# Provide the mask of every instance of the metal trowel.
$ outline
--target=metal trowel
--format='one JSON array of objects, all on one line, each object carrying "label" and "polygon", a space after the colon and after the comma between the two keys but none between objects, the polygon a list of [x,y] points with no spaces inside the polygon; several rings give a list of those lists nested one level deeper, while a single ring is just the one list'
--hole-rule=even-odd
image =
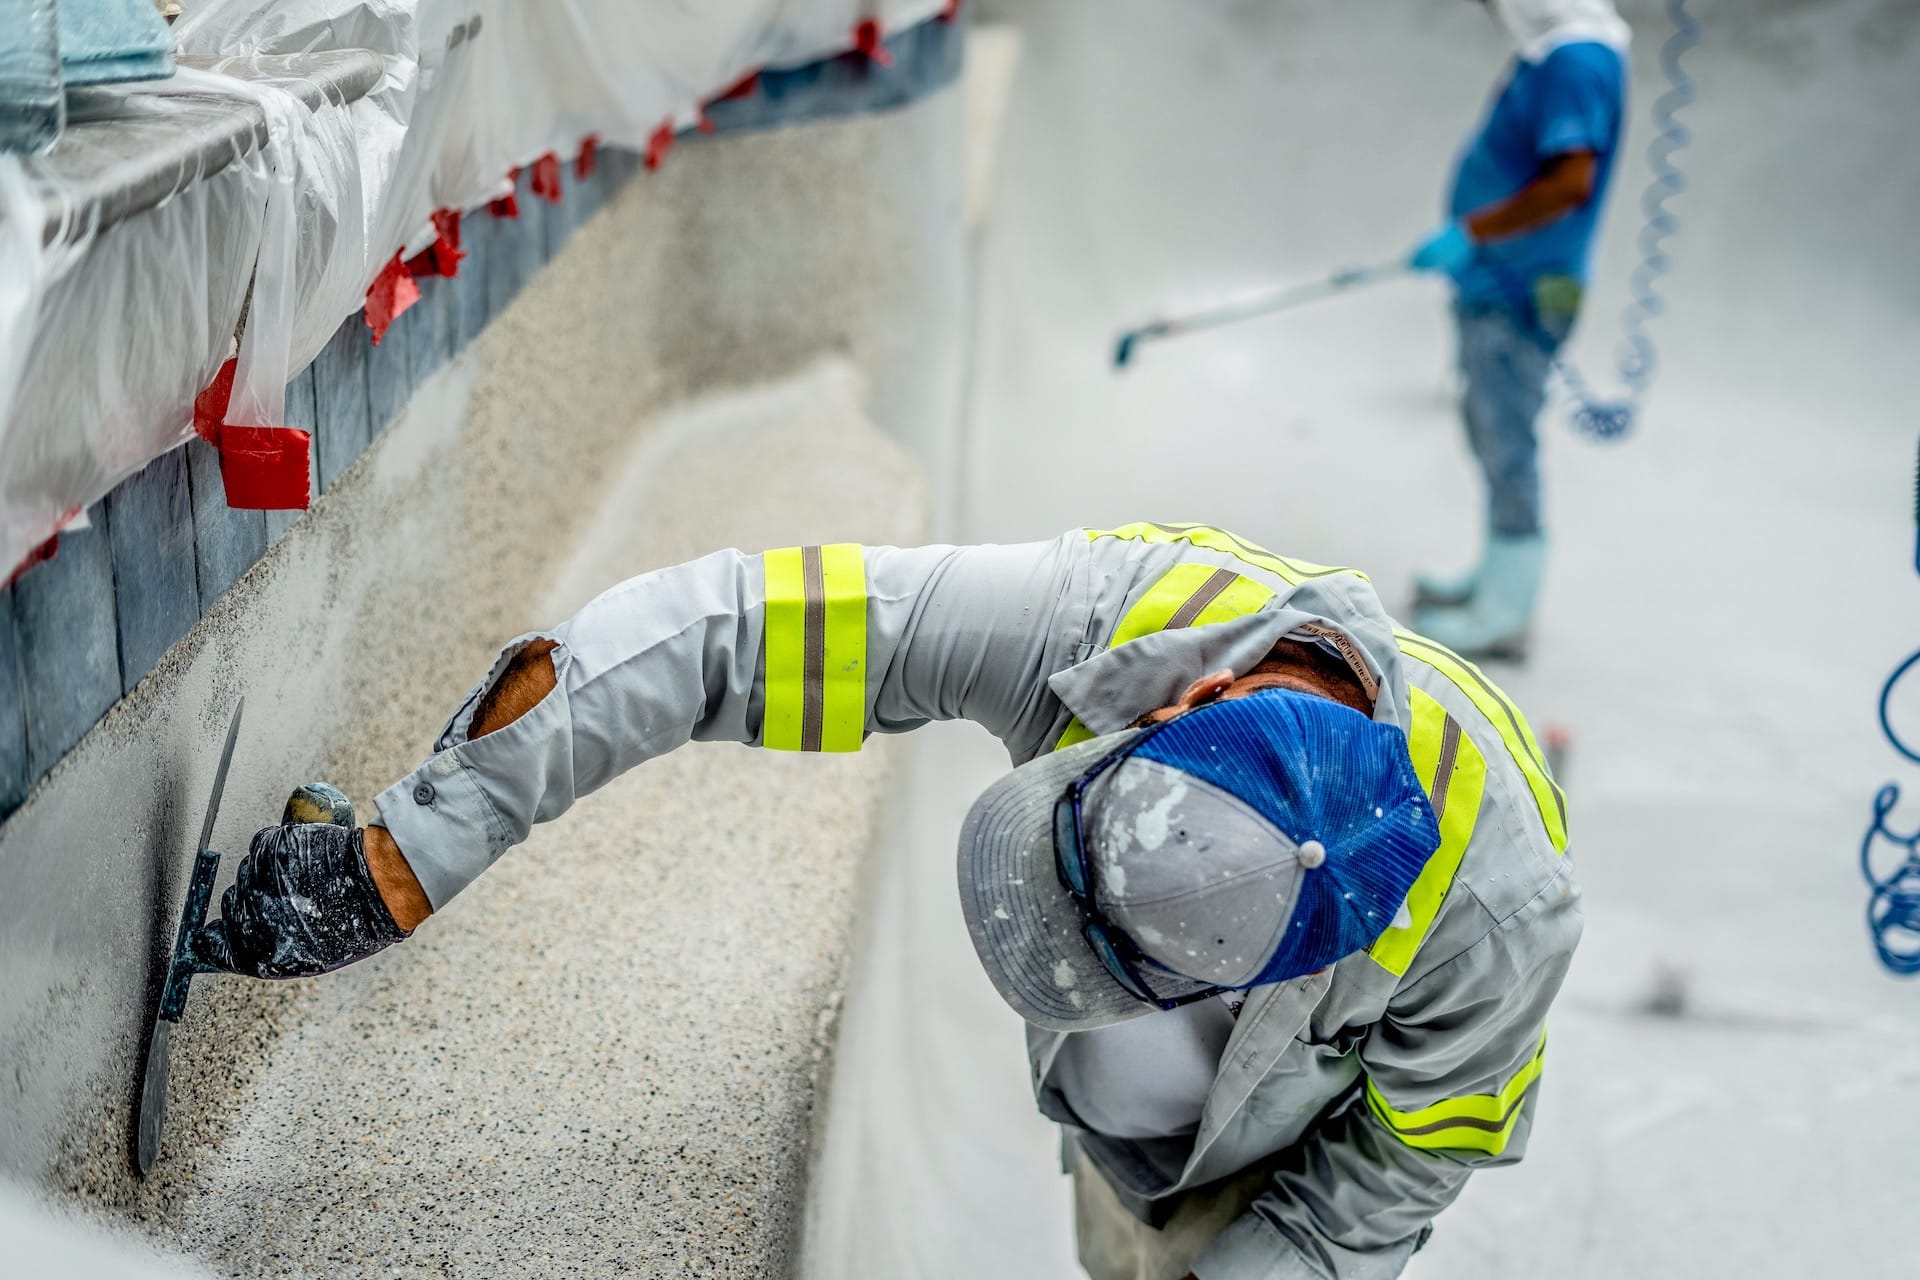
[{"label": "metal trowel", "polygon": [[[218,763],[178,929],[152,1027],[137,1106],[134,1160],[136,1171],[144,1177],[155,1163],[162,1138],[167,1103],[171,1033],[183,1013],[194,974],[225,972],[202,957],[198,945],[220,865],[220,855],[210,845],[245,703],[243,698],[236,705]],[[330,822],[351,827],[355,823],[351,805],[341,793],[326,784],[309,783],[295,790],[287,803],[281,822]]]},{"label": "metal trowel", "polygon": [[135,1168],[144,1177],[157,1157],[166,1117],[171,1031],[182,1015],[194,973],[218,971],[196,958],[192,950],[193,935],[204,921],[220,862],[219,853],[209,848],[244,709],[244,697],[236,705],[218,763],[176,938],[152,1027],[139,1097],[136,1121]]}]

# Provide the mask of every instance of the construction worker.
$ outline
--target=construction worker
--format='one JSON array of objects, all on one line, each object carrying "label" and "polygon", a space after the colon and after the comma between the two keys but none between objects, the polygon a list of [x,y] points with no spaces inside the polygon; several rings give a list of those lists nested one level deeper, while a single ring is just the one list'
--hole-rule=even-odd
[{"label": "construction worker", "polygon": [[515,639],[447,723],[429,760],[378,797],[378,821],[365,828],[297,824],[260,831],[198,948],[238,973],[279,978],[327,972],[399,941],[515,844],[617,774],[697,738],[817,752],[857,750],[866,735],[966,717],[999,735],[1017,764],[972,806],[958,847],[962,913],[981,961],[1001,996],[1026,1019],[1038,1106],[1063,1126],[1075,1181],[1080,1254],[1091,1276],[1159,1279],[1394,1276],[1475,1169],[1517,1162],[1528,1141],[1544,1054],[1544,1022],[1582,928],[1562,798],[1520,711],[1471,664],[1392,624],[1364,574],[1286,559],[1213,527],[1138,524],[1018,546],[800,547],[751,555],[728,550],[616,585],[559,628]]},{"label": "construction worker", "polygon": [[1510,35],[1517,54],[1484,119],[1457,159],[1445,224],[1411,251],[1411,266],[1451,276],[1464,392],[1462,411],[1468,441],[1483,471],[1487,490],[1487,528],[1481,562],[1462,576],[1416,578],[1414,627],[1468,656],[1522,657],[1546,559],[1535,426],[1557,351],[1569,334],[1581,305],[1591,249],[1621,136],[1629,30],[1609,0],[1485,0]]}]

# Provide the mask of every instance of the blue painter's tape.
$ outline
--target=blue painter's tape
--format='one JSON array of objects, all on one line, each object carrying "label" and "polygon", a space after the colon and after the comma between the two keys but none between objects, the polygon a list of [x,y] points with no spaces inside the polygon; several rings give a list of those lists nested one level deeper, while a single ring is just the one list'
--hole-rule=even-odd
[{"label": "blue painter's tape", "polygon": [[[314,369],[310,366],[286,385],[284,400],[285,408],[285,425],[316,433],[316,402]],[[268,542],[277,542],[305,512],[298,509],[265,512]],[[309,447],[309,495],[317,493],[317,454]]]},{"label": "blue painter's tape", "polygon": [[188,461],[184,451],[175,448],[117,486],[107,497],[109,541],[111,549],[122,690],[130,692],[174,643],[188,632],[200,615],[195,538]]},{"label": "blue painter's tape", "polygon": [[235,511],[226,505],[217,451],[199,439],[190,441],[183,450],[189,475],[199,608],[203,616],[264,553],[268,545],[264,511]]},{"label": "blue painter's tape", "polygon": [[314,447],[320,490],[325,492],[366,448],[371,438],[366,361],[370,345],[369,332],[357,311],[342,323],[316,357],[311,368],[315,401],[316,432]]},{"label": "blue painter's tape", "polygon": [[858,54],[849,54],[795,68],[762,71],[754,92],[740,98],[712,104],[705,111],[717,134],[758,130],[903,107],[956,81],[963,64],[965,21],[945,22],[935,19],[887,36],[886,45],[893,64],[885,68]]},{"label": "blue painter's tape", "polygon": [[24,699],[15,626],[13,589],[0,587],[0,818],[4,818],[21,804],[32,780],[28,763]]},{"label": "blue painter's tape", "polygon": [[484,216],[491,218],[488,275],[488,309],[490,317],[499,316],[546,261],[545,227],[548,204],[531,192],[529,173],[522,172],[517,185],[518,216],[514,218],[495,218],[490,212]]},{"label": "blue painter's tape", "polygon": [[412,380],[411,344],[418,339],[422,318],[418,304],[391,321],[379,345],[369,345],[366,356],[370,432],[375,438],[393,421],[411,394]]},{"label": "blue painter's tape", "polygon": [[570,227],[576,230],[587,223],[605,203],[609,192],[610,173],[605,163],[609,149],[602,147],[598,153],[594,172],[584,179],[576,177],[571,163],[567,168],[566,203],[569,211]]},{"label": "blue painter's tape", "polygon": [[14,587],[15,613],[26,713],[29,772],[36,779],[50,769],[121,696],[112,560],[105,503],[90,509],[91,529],[63,531],[54,557],[24,573]]},{"label": "blue painter's tape", "polygon": [[459,275],[445,283],[453,295],[457,324],[453,348],[456,353],[463,349],[483,331],[492,314],[489,306],[488,283],[489,265],[493,255],[494,227],[498,220],[483,206],[464,217],[462,223],[462,246],[465,256],[460,264]]},{"label": "blue painter's tape", "polygon": [[489,264],[486,278],[487,314],[490,321],[503,312],[517,294],[525,279],[517,243],[524,226],[523,218],[508,219],[497,217],[490,213],[484,215],[489,221],[487,236],[489,257]]},{"label": "blue painter's tape", "polygon": [[422,297],[412,310],[420,313],[410,348],[410,380],[412,389],[416,390],[442,366],[450,356],[458,332],[457,296],[452,286],[454,281],[441,277],[428,277],[418,281]]}]

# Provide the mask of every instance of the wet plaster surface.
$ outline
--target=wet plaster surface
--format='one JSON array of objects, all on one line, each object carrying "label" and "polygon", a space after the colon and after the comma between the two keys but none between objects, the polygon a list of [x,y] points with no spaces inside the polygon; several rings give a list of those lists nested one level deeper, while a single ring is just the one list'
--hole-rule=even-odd
[{"label": "wet plaster surface", "polygon": [[[859,859],[886,774],[886,743],[851,757],[784,758],[731,745],[696,746],[605,789],[502,863],[403,946],[329,979],[272,984],[200,978],[175,1038],[166,1145],[148,1182],[128,1172],[130,1113],[143,1039],[226,720],[243,692],[249,708],[213,844],[237,852],[300,780],[329,778],[361,805],[412,766],[503,640],[557,620],[618,578],[724,546],[922,539],[927,501],[915,464],[866,420],[868,366],[913,355],[914,272],[889,256],[925,256],[929,241],[896,227],[879,165],[930,152],[954,120],[938,100],[883,117],[689,148],[665,171],[628,184],[463,354],[422,387],[399,420],[47,779],[0,833],[0,1173],[106,1216],[225,1275],[781,1274],[793,1249],[818,1080],[831,1039]],[[701,209],[776,201],[789,217],[727,253],[699,242]],[[645,299],[697,298],[703,290],[760,295],[754,315],[694,306],[704,342],[679,331],[689,313]]]},{"label": "wet plaster surface", "polygon": [[[156,1236],[231,1275],[691,1273],[720,1276],[782,1273],[794,1247],[817,1094],[832,1044],[860,861],[888,775],[883,741],[857,756],[793,757],[727,744],[698,744],[616,781],[514,851],[404,945],[324,980],[199,992],[176,1039],[175,1086],[204,1123],[175,1130],[156,1173],[119,1207]],[[771,390],[702,404],[660,423],[640,444],[568,557],[556,557],[517,628],[556,619],[620,577],[693,554],[697,526],[724,545],[755,547],[813,540],[914,541],[924,516],[919,479],[901,453],[859,418],[857,379],[838,363]],[[809,466],[838,477],[836,510],[820,514],[804,481]],[[774,462],[757,482],[739,475],[741,455]],[[716,507],[710,496],[730,472],[733,500]]]}]

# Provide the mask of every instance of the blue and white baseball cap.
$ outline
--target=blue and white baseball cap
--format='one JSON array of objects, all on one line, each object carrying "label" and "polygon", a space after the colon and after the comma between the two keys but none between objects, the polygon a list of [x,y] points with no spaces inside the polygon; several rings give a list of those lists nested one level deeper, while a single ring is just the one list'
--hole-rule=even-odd
[{"label": "blue and white baseball cap", "polygon": [[[1090,919],[1121,939],[1141,980],[1160,999],[1248,988],[1313,973],[1370,945],[1393,922],[1418,874],[1440,843],[1437,825],[1399,729],[1312,694],[1272,689],[1195,708],[1167,723],[1110,734],[1030,761],[981,794],[962,828],[958,865],[962,911],[981,962],[1003,998],[1030,1023],[1064,1031],[1109,1025],[1155,1010],[1116,980],[1086,938]],[[1118,754],[1084,789],[1080,814],[1087,901],[1077,901],[1056,869],[1055,807],[1074,782]]]}]

